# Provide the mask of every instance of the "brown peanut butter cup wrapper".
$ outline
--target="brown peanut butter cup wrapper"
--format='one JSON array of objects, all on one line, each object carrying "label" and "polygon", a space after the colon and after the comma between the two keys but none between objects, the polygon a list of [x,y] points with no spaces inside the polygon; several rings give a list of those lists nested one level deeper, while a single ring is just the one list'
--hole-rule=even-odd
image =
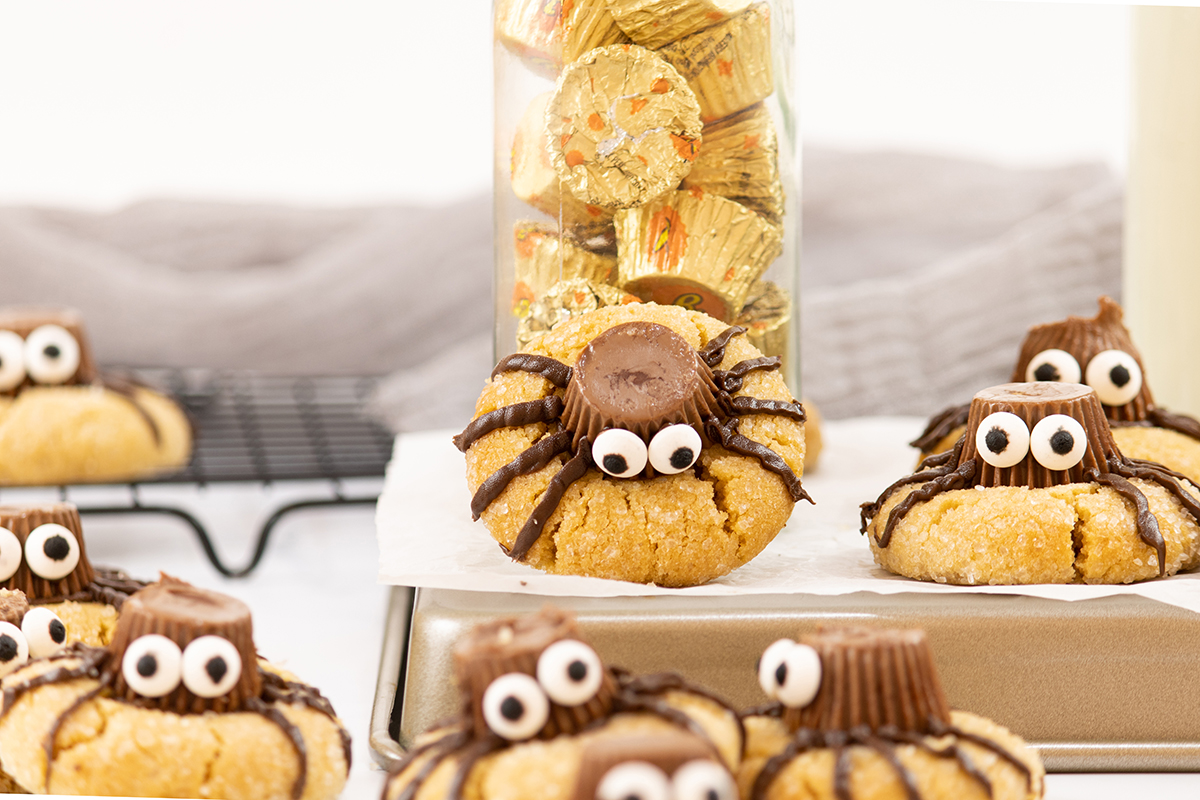
[{"label": "brown peanut butter cup wrapper", "polygon": [[701,148],[691,171],[683,182],[683,188],[698,188],[707,193],[723,196],[745,205],[775,223],[781,222],[785,206],[785,193],[779,169],[777,136],[769,111],[760,103],[731,117],[705,125]]},{"label": "brown peanut butter cup wrapper", "polygon": [[612,285],[595,282],[580,278],[574,278],[557,283],[545,292],[545,296],[530,303],[527,315],[522,318],[518,326],[517,343],[519,349],[525,348],[531,341],[571,318],[605,307],[641,302],[639,298]]},{"label": "brown peanut butter cup wrapper", "polygon": [[773,92],[769,12],[767,3],[757,3],[737,16],[664,46],[657,51],[682,74],[700,103],[702,120],[706,122],[725,118],[766,98]]},{"label": "brown peanut butter cup wrapper", "polygon": [[613,237],[612,211],[580,200],[564,185],[551,162],[545,123],[545,112],[552,93],[546,92],[534,98],[522,116],[514,136],[511,157],[511,185],[515,195],[524,202],[559,221],[564,230],[581,240]]},{"label": "brown peanut butter cup wrapper", "polygon": [[[108,648],[111,654],[108,667],[114,674],[113,693],[117,697],[141,706],[183,714],[210,711],[222,712],[239,710],[247,698],[257,697],[262,693],[250,611],[244,603],[232,597],[196,587],[164,575],[161,580],[134,594],[123,605],[114,637]],[[126,684],[122,669],[122,659],[128,646],[140,636],[159,634],[171,640],[183,650],[193,641],[201,636],[214,635],[228,640],[237,649],[241,662],[241,678],[227,694],[213,699],[196,696],[182,684],[163,697],[148,698],[138,694]]]},{"label": "brown peanut butter cup wrapper", "polygon": [[949,725],[950,711],[924,630],[848,629],[820,630],[801,638],[800,642],[814,648],[820,658],[821,678],[816,696],[806,707],[785,709],[783,719],[790,730],[809,728],[824,732],[850,730],[863,725],[874,732],[884,726],[893,726],[903,732],[926,733]]},{"label": "brown peanut butter cup wrapper", "polygon": [[781,229],[735,201],[695,190],[673,192],[642,207],[618,212],[614,218],[617,231],[619,286],[643,300],[698,310],[729,323],[738,316],[754,283],[782,252]]},{"label": "brown peanut butter cup wrapper", "polygon": [[550,288],[565,280],[580,279],[599,284],[610,283],[616,280],[616,254],[598,254],[582,248],[557,232],[552,226],[530,221],[519,221],[514,227],[515,275],[512,310],[515,315],[522,318],[529,314],[531,303],[543,297]]},{"label": "brown peanut butter cup wrapper", "polygon": [[633,45],[615,45],[594,49],[564,69],[546,111],[546,128],[549,136],[551,161],[557,173],[576,198],[586,203],[607,208],[626,208],[643,204],[675,187],[690,170],[700,142],[702,128],[697,100],[677,71],[652,51]]},{"label": "brown peanut butter cup wrapper", "polygon": [[[25,339],[35,330],[45,325],[54,325],[65,329],[75,341],[79,349],[79,363],[73,375],[55,385],[77,385],[93,383],[97,376],[97,370],[86,333],[81,313],[71,309],[40,307],[11,307],[0,310],[0,331],[10,331]],[[37,384],[32,378],[27,376],[20,385],[0,392],[0,396],[13,396],[25,388]]]},{"label": "brown peanut butter cup wrapper", "polygon": [[564,65],[573,61],[588,50],[601,46],[629,42],[628,38],[616,24],[604,0],[498,0],[495,6],[495,37],[509,50],[518,56],[531,71],[548,78],[554,79]]},{"label": "brown peanut butter cup wrapper", "polygon": [[765,355],[781,357],[784,367],[788,364],[788,328],[792,313],[792,302],[788,293],[773,282],[759,281],[752,287],[742,311],[735,320],[735,324],[746,328],[748,341]]},{"label": "brown peanut butter cup wrapper", "polygon": [[607,5],[618,26],[636,43],[648,48],[655,49],[720,23],[743,12],[750,4],[750,0],[608,0]]},{"label": "brown peanut butter cup wrapper", "polygon": [[[659,732],[655,734],[630,734],[592,740],[586,744],[581,754],[579,774],[571,800],[595,800],[599,787],[609,771],[619,765],[634,761],[648,763],[660,769],[669,776],[685,764],[697,760],[713,761],[725,767],[712,742],[693,733],[678,730]],[[702,796],[706,799],[717,796],[711,791]]]},{"label": "brown peanut butter cup wrapper", "polygon": [[[70,502],[40,505],[0,506],[0,527],[12,531],[23,550],[17,570],[9,579],[0,584],[0,588],[22,591],[31,603],[40,604],[61,601],[84,590],[95,579],[95,572],[88,559],[78,511]],[[35,553],[26,552],[29,535],[48,524],[60,526],[73,534],[74,542],[68,537],[53,534],[48,536]],[[57,578],[49,578],[44,576],[60,570],[71,560],[77,561],[69,573]],[[37,571],[30,565],[32,559]]]},{"label": "brown peanut butter cup wrapper", "polygon": [[[476,734],[483,735],[489,731],[483,712],[483,695],[494,680],[506,674],[517,672],[536,677],[538,658],[545,649],[556,642],[570,639],[587,643],[573,616],[558,609],[547,606],[536,615],[501,619],[478,626],[456,644],[453,655],[456,681],[462,696],[464,717],[471,720]],[[592,699],[578,706],[567,707],[551,702],[546,726],[533,738],[549,739],[561,734],[576,734],[593,721],[609,716],[617,687],[611,672],[605,668],[600,689]]]}]

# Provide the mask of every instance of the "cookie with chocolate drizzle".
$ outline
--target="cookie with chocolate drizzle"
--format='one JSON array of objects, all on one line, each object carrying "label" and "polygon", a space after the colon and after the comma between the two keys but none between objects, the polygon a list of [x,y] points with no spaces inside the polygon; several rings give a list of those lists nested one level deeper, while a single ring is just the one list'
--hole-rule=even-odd
[{"label": "cookie with chocolate drizzle", "polygon": [[165,577],[133,595],[123,605],[115,637],[106,649],[76,644],[49,658],[36,660],[0,680],[0,746],[5,770],[25,790],[49,793],[246,798],[288,797],[306,800],[337,797],[350,766],[350,741],[328,701],[315,689],[294,680],[256,657],[249,609],[239,600]]},{"label": "cookie with chocolate drizzle", "polygon": [[1091,387],[1073,382],[1008,383],[978,393],[970,406],[966,431],[952,450],[925,459],[918,471],[891,484],[875,501],[862,504],[861,519],[877,563],[895,573],[919,579],[960,584],[1085,583],[1125,583],[1173,574],[1200,564],[1200,493],[1185,476],[1157,463],[1128,457],[1117,445],[1100,399]]},{"label": "cookie with chocolate drizzle", "polygon": [[736,713],[725,702],[671,674],[635,677],[605,664],[584,639],[573,616],[549,606],[533,616],[497,620],[477,627],[454,648],[455,674],[463,706],[457,718],[444,721],[418,739],[385,785],[384,800],[458,800],[464,796],[489,797],[489,786],[503,786],[507,797],[536,796],[549,800],[589,797],[615,763],[626,759],[630,738],[639,743],[642,755],[662,749],[660,769],[674,769],[685,761],[704,760],[723,771],[737,768],[744,737]]},{"label": "cookie with chocolate drizzle", "polygon": [[744,713],[748,747],[738,778],[743,797],[749,800],[854,800],[866,797],[917,800],[955,800],[979,797],[994,800],[1033,800],[1044,795],[1044,769],[1038,757],[1015,734],[984,718],[948,707],[924,631],[851,628],[816,631],[796,641],[782,639],[765,649],[757,669],[759,681],[771,704]]},{"label": "cookie with chocolate drizzle", "polygon": [[[1085,383],[1096,391],[1113,432],[1113,438],[1127,456],[1160,463],[1189,477],[1194,482],[1200,480],[1200,421],[1185,415],[1170,412],[1155,403],[1146,378],[1143,361],[1122,321],[1122,308],[1109,297],[1101,296],[1097,315],[1093,319],[1071,316],[1062,321],[1035,326],[1027,332],[1014,368],[1011,381],[1051,381]],[[923,434],[910,444],[920,449],[923,457],[946,451],[953,447],[965,428],[970,404],[948,408],[931,418]]]},{"label": "cookie with chocolate drizzle", "polygon": [[192,436],[190,424],[182,409],[168,397],[128,377],[99,371],[95,364],[80,315],[76,311],[33,308],[0,308],[0,484],[24,485],[124,481],[183,466],[188,460]]},{"label": "cookie with chocolate drizzle", "polygon": [[550,572],[588,575],[674,586],[695,585],[724,574],[755,556],[785,524],[795,502],[810,499],[800,483],[804,454],[804,408],[792,398],[778,373],[780,358],[763,356],[745,340],[745,330],[675,306],[634,304],[600,309],[569,320],[533,342],[527,351],[502,358],[478,403],[475,418],[454,441],[467,456],[472,515],[486,524],[509,557]]}]

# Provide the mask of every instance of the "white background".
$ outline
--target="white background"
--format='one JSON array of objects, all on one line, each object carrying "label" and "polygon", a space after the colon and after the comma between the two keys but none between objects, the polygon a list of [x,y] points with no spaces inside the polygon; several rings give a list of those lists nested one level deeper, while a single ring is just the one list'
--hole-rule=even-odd
[{"label": "white background", "polygon": [[[491,83],[490,4],[485,0],[452,3],[403,0],[61,0],[57,2],[0,1],[0,203],[39,203],[109,207],[145,197],[175,196],[329,204],[405,201],[441,203],[487,188],[490,179]],[[803,127],[808,141],[857,148],[899,147],[969,155],[1022,164],[1100,158],[1122,168],[1127,140],[1129,11],[1125,6],[940,0],[795,0]]]}]

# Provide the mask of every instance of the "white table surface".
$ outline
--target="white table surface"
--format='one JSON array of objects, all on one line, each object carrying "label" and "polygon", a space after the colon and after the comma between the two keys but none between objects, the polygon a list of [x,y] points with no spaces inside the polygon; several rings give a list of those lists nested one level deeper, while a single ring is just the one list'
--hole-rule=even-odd
[{"label": "white table surface", "polygon": [[[367,733],[380,652],[388,587],[376,585],[377,551],[371,506],[300,511],[279,524],[260,568],[246,579],[224,579],[210,566],[188,528],[171,519],[151,515],[85,518],[85,535],[91,559],[97,564],[120,566],[136,576],[153,579],[160,569],[205,587],[235,595],[248,603],[254,612],[255,640],[261,652],[321,689],[329,697],[354,738],[352,771],[343,798],[378,798],[383,776],[369,755]],[[144,487],[142,502],[176,502],[205,521],[226,563],[240,564],[248,557],[253,535],[272,510],[288,500],[329,494],[324,484],[292,484],[264,489],[257,485],[218,485],[199,490],[192,487]],[[1050,775],[1046,797],[1055,800],[1111,800],[1131,798],[1192,798],[1200,796],[1200,774],[1128,775]],[[105,502],[127,497],[124,489],[74,490],[70,498],[81,504]],[[58,493],[39,490],[0,490],[0,502],[55,499]],[[347,483],[347,495],[376,493],[379,481],[352,481]]]}]

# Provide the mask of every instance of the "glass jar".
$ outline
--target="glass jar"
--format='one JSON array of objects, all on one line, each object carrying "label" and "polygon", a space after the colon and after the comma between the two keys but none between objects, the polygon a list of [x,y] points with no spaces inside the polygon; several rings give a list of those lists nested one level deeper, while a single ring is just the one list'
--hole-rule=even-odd
[{"label": "glass jar", "polygon": [[751,341],[768,355],[781,355],[790,388],[798,396],[797,302],[799,241],[798,131],[793,80],[793,17],[791,0],[494,0],[495,158],[495,348],[497,357],[508,354],[572,315],[602,306],[640,300],[682,305],[747,328]]}]

